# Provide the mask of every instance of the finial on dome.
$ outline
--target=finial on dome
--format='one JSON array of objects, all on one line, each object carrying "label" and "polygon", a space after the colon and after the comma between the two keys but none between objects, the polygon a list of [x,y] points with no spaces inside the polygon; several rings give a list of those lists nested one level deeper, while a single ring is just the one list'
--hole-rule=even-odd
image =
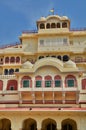
[{"label": "finial on dome", "polygon": [[50,11],[53,16],[54,14],[54,9],[53,7]]}]

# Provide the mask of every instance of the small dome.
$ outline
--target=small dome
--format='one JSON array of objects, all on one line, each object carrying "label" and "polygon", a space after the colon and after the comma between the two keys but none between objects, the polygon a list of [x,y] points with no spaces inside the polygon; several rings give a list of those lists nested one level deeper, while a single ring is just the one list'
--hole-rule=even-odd
[{"label": "small dome", "polygon": [[24,64],[23,62],[22,68],[28,69],[27,68],[29,69],[33,67],[33,64],[28,61],[27,60]]},{"label": "small dome", "polygon": [[68,19],[68,17],[67,16],[63,16],[62,19]]},{"label": "small dome", "polygon": [[45,17],[41,17],[40,20],[46,20],[46,18]]},{"label": "small dome", "polygon": [[72,61],[70,60],[64,63],[64,67],[67,67],[65,68],[69,67],[72,68],[70,67],[75,68],[76,68],[76,64]]}]

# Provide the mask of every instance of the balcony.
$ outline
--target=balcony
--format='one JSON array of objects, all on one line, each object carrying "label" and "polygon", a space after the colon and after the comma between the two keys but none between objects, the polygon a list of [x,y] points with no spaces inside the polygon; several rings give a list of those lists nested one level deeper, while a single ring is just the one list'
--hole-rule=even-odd
[{"label": "balcony", "polygon": [[35,91],[33,92],[48,92],[49,91],[51,92],[60,91],[58,92],[63,91],[72,91],[70,92],[74,91],[76,92],[77,90],[78,92],[78,88],[76,87],[43,87],[37,88],[39,87],[35,88],[37,87],[32,88],[28,87],[29,88],[21,88],[23,87],[19,88],[19,91],[23,92],[27,91],[31,92]]},{"label": "balcony", "polygon": [[46,92],[20,92],[22,101],[22,103],[26,104],[24,103],[29,104],[78,104],[79,100],[79,92],[78,91],[76,92],[65,92],[61,91],[63,92],[59,91],[52,92],[48,91],[49,92],[44,91]]},{"label": "balcony", "polygon": [[38,48],[38,52],[47,52],[51,51],[54,52],[52,51],[61,52],[71,52],[82,53],[82,52],[86,51],[86,50],[85,50],[86,46],[78,45],[74,46],[76,45],[69,45],[69,43],[65,44],[67,45],[61,45],[55,46],[51,45],[53,46],[39,46]]},{"label": "balcony", "polygon": [[15,79],[17,77],[14,75],[0,75],[0,79]]}]

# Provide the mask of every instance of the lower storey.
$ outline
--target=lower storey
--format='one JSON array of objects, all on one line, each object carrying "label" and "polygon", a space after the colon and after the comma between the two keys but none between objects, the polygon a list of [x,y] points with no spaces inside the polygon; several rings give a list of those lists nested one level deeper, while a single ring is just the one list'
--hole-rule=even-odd
[{"label": "lower storey", "polygon": [[83,111],[62,110],[55,109],[55,110],[52,108],[40,109],[42,108],[36,109],[38,108],[34,109],[24,108],[23,110],[22,108],[19,110],[15,110],[11,108],[6,110],[4,108],[2,112],[0,109],[0,130],[86,130],[86,112],[85,110]]}]

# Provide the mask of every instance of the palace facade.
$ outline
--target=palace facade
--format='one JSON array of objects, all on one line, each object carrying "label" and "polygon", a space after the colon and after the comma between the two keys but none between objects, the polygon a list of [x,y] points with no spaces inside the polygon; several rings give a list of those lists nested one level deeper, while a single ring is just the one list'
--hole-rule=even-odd
[{"label": "palace facade", "polygon": [[41,17],[37,22],[37,31],[24,31],[20,37],[20,44],[10,45],[0,48],[0,130],[86,130],[86,29],[76,30],[70,30],[70,19],[66,16],[51,15],[46,17]]}]

